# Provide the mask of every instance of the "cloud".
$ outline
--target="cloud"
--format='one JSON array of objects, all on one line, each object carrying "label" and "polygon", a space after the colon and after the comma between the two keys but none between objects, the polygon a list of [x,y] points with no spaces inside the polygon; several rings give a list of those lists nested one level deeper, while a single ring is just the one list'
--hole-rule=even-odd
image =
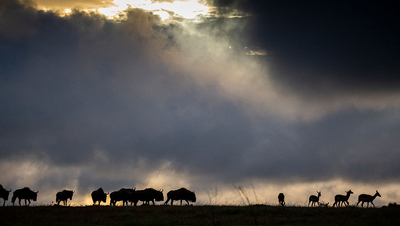
[{"label": "cloud", "polygon": [[89,9],[93,9],[104,8],[114,6],[114,0],[63,0],[36,0],[37,5],[50,9],[60,9],[67,8],[71,9],[76,8]]},{"label": "cloud", "polygon": [[[306,95],[311,91],[292,90],[285,80],[298,81],[298,86],[310,87],[314,81],[295,80],[291,77],[277,78],[283,62],[278,62],[274,51],[263,57],[246,55],[245,46],[251,46],[244,37],[249,31],[248,18],[205,18],[200,22],[163,22],[160,17],[142,9],[132,8],[126,10],[126,20],[114,21],[94,12],[73,11],[71,15],[63,17],[54,12],[37,10],[34,6],[9,1],[0,4],[0,57],[2,66],[0,70],[0,107],[2,111],[0,118],[0,166],[5,173],[0,178],[2,186],[15,188],[27,186],[47,194],[66,188],[79,191],[81,199],[88,204],[87,194],[101,186],[108,192],[123,187],[143,188],[149,186],[167,190],[183,186],[200,192],[201,200],[210,200],[206,193],[219,186],[221,192],[231,194],[219,199],[224,203],[237,193],[230,184],[244,185],[252,183],[258,188],[274,182],[275,186],[267,188],[274,192],[295,182],[305,186],[297,192],[307,197],[325,182],[340,179],[347,183],[367,183],[372,191],[383,184],[391,184],[399,175],[397,150],[399,127],[398,92],[367,90],[361,91],[346,89],[342,92],[320,92],[321,96]],[[310,192],[305,188],[311,184],[318,184]],[[277,198],[271,193],[266,200]],[[241,202],[236,195],[234,203]],[[46,200],[53,200],[50,194]]]}]

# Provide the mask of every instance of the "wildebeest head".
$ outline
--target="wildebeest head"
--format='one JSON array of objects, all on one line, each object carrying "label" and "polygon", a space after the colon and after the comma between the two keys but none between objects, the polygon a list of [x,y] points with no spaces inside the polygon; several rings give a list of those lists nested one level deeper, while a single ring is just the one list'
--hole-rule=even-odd
[{"label": "wildebeest head", "polygon": [[154,201],[164,201],[163,190],[157,190],[153,188],[147,188],[144,190],[148,192],[152,195],[150,196],[156,200]]},{"label": "wildebeest head", "polygon": [[34,192],[33,190],[32,193],[30,195],[30,199],[34,200],[32,201],[37,201],[37,193],[38,195],[39,191]]},{"label": "wildebeest head", "polygon": [[8,200],[9,196],[9,192],[12,190],[8,191],[6,191],[6,192],[2,194],[2,199],[3,197],[4,201]]},{"label": "wildebeest head", "polygon": [[155,191],[154,193],[154,197],[156,201],[164,201],[164,198],[162,190],[158,191]]},{"label": "wildebeest head", "polygon": [[5,202],[7,199],[8,201],[9,193],[11,192],[11,188],[8,192],[6,189],[5,190],[1,184],[0,185],[0,198],[3,198]]},{"label": "wildebeest head", "polygon": [[189,201],[196,202],[196,196],[194,192],[190,192],[189,197]]}]

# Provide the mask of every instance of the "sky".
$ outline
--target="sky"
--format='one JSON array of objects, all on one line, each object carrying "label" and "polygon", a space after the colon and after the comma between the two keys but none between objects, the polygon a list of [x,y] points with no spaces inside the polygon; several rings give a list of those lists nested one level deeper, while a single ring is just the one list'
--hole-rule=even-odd
[{"label": "sky", "polygon": [[48,205],[55,201],[55,193],[67,188],[76,191],[71,205],[91,205],[90,193],[100,187],[108,192],[131,187],[139,189],[150,187],[167,191],[185,187],[196,192],[198,204],[241,205],[251,203],[277,205],[279,192],[285,193],[287,205],[307,205],[309,196],[321,191],[321,201],[333,204],[335,195],[351,189],[354,193],[349,200],[354,205],[359,194],[374,194],[377,189],[381,195],[373,202],[378,206],[400,201],[399,185],[400,169],[400,43],[398,7],[392,1],[330,1],[192,0],[142,0],[138,1],[86,0],[82,1],[50,0],[27,1],[3,0],[0,5],[0,183],[7,189],[15,190],[26,186],[39,191],[37,205]]}]

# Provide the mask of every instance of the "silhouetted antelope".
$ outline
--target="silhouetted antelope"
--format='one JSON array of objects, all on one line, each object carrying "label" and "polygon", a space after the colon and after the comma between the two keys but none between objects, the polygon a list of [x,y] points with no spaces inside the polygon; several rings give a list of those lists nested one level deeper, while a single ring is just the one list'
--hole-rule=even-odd
[{"label": "silhouetted antelope", "polygon": [[334,205],[341,206],[341,204],[345,204],[343,205],[348,206],[349,204],[348,200],[350,196],[350,194],[354,194],[353,193],[350,189],[349,191],[346,191],[346,196],[342,195],[336,195],[335,198],[335,204],[334,202],[333,207],[336,206]]},{"label": "silhouetted antelope", "polygon": [[321,196],[321,192],[319,191],[317,191],[318,196],[312,195],[309,197],[309,200],[308,207],[312,201],[311,207],[312,206],[316,206],[315,205],[316,202],[319,206],[319,197]]},{"label": "silhouetted antelope", "polygon": [[279,193],[278,197],[279,203],[280,205],[285,206],[285,204],[284,197],[285,197],[283,193]]},{"label": "silhouetted antelope", "polygon": [[373,201],[377,196],[381,197],[381,196],[377,190],[376,191],[376,192],[374,196],[369,195],[367,194],[363,194],[359,195],[358,200],[358,202],[356,206],[358,206],[359,203],[362,202],[361,205],[363,207],[364,202],[367,202],[367,207],[369,206],[369,202],[371,202],[371,204],[375,207],[374,203],[373,205]]}]

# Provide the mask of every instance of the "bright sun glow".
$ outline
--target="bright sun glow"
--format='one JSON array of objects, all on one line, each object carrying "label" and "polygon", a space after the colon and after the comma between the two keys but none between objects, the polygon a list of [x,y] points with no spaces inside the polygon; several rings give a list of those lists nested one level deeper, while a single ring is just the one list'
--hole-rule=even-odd
[{"label": "bright sun glow", "polygon": [[115,6],[104,8],[98,9],[99,12],[111,18],[116,17],[122,12],[128,8],[129,6],[133,8],[141,8],[152,12],[155,14],[160,16],[162,20],[169,19],[171,15],[176,17],[180,17],[188,19],[193,19],[200,15],[204,15],[208,14],[210,10],[209,7],[200,3],[196,0],[179,1],[167,2],[153,2],[150,0],[138,0],[134,1],[130,0],[115,0],[114,2]]}]

